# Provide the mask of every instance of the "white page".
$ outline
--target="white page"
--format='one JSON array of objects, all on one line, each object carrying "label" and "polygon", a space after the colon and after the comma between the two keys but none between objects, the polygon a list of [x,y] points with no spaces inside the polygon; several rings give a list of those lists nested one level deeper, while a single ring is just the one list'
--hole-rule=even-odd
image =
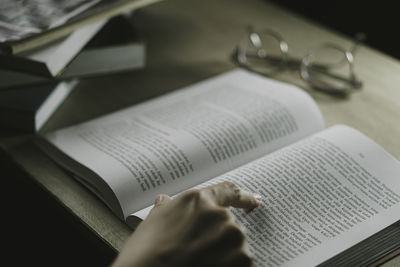
[{"label": "white page", "polygon": [[[346,126],[334,126],[311,137],[275,152],[198,186],[199,188],[224,181],[232,181],[241,187],[259,194],[264,198],[261,206],[249,213],[236,209],[231,209],[240,224],[246,229],[250,250],[255,255],[255,266],[315,266],[356,244],[400,219],[400,163],[376,144],[360,133]],[[134,215],[143,219],[150,210],[146,209]]]},{"label": "white page", "polygon": [[35,114],[35,131],[39,131],[46,122],[73,90],[76,86],[79,81],[75,79],[70,81],[63,81],[56,85],[53,91],[46,99],[41,105]]},{"label": "white page", "polygon": [[314,101],[305,93],[294,86],[270,80],[242,70],[234,70],[176,92],[77,126],[72,127],[47,135],[47,139],[69,156],[92,170],[105,180],[115,193],[121,205],[125,217],[134,212],[151,204],[155,196],[160,193],[174,194],[214,177],[322,129],[323,125],[322,117]]},{"label": "white page", "polygon": [[99,32],[109,19],[103,19],[84,26],[75,31],[67,37],[59,41],[51,43],[40,49],[36,49],[34,50],[21,53],[20,56],[26,57],[32,60],[40,62],[46,63],[47,67],[52,75],[55,76],[75,57],[97,32]]}]

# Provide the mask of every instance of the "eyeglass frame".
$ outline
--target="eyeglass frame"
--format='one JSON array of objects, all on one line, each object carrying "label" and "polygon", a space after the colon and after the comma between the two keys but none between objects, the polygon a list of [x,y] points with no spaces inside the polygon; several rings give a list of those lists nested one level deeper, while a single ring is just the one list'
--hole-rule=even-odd
[{"label": "eyeglass frame", "polygon": [[[346,95],[356,89],[362,88],[362,82],[356,77],[354,69],[354,56],[356,51],[360,44],[365,38],[365,34],[357,34],[350,49],[345,49],[334,43],[325,43],[309,49],[305,56],[300,59],[293,58],[289,56],[289,45],[279,33],[269,28],[263,29],[262,34],[271,36],[279,42],[280,58],[266,58],[266,54],[264,50],[260,49],[262,41],[259,32],[255,31],[253,27],[249,26],[247,29],[248,35],[239,42],[233,55],[234,60],[242,67],[254,72],[267,76],[271,76],[285,69],[294,69],[299,70],[300,77],[312,87],[310,88],[327,93],[341,95]],[[319,79],[311,79],[309,72],[311,70],[310,59],[314,54],[316,49],[327,48],[335,49],[343,53],[344,57],[339,64],[319,65],[314,65],[313,68],[323,74],[330,76],[351,86],[349,87],[333,87]],[[250,41],[257,50],[257,53],[264,52],[264,55],[255,55],[258,59],[279,61],[275,67],[275,71],[267,73],[259,71],[251,67],[251,64],[247,61],[248,55],[246,55],[247,47],[242,47]],[[342,77],[328,72],[326,71],[334,65],[338,65],[344,63],[349,65],[349,78]]]}]

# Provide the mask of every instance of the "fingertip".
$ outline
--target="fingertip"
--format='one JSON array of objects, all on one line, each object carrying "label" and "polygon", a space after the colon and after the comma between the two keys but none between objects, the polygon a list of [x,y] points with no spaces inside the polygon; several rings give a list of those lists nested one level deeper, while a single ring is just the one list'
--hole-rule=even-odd
[{"label": "fingertip", "polygon": [[258,194],[254,193],[256,194],[253,194],[253,196],[255,200],[256,206],[257,206],[261,205],[262,201],[262,196]]},{"label": "fingertip", "polygon": [[168,195],[164,194],[160,194],[156,197],[155,202],[155,206],[158,206],[170,200],[170,197]]},{"label": "fingertip", "polygon": [[245,212],[248,213],[252,211],[256,208],[260,206],[262,203],[262,197],[258,195],[253,195],[253,200],[251,204],[246,208],[245,207]]},{"label": "fingertip", "polygon": [[241,208],[243,208],[247,210],[252,210],[255,208],[256,208],[261,205],[262,201],[262,199],[261,195],[252,193],[247,191],[242,190],[241,195],[242,196],[240,202],[242,203],[237,203],[237,205],[233,205]]},{"label": "fingertip", "polygon": [[257,207],[261,204],[262,199],[261,195],[250,192],[239,187],[235,184],[231,182],[224,182],[218,184],[207,187],[203,190],[208,193],[208,197],[217,204],[225,207],[230,206],[238,208],[249,209],[253,209]]}]

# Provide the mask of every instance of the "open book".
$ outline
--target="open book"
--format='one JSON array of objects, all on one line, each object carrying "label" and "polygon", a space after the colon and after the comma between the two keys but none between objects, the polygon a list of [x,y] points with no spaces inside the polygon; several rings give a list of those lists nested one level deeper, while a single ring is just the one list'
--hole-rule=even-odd
[{"label": "open book", "polygon": [[246,228],[251,252],[255,255],[255,266],[307,266],[319,264],[388,226],[400,219],[400,163],[363,134],[347,126],[335,126],[324,130],[323,118],[315,102],[303,91],[291,85],[272,80],[241,70],[234,70],[150,101],[108,115],[85,123],[46,134],[40,145],[60,164],[70,171],[110,207],[117,216],[131,224],[139,217],[145,217],[157,194],[162,193],[174,195],[193,187],[199,187],[228,180],[263,197],[263,205],[249,213],[232,209],[239,223]]}]

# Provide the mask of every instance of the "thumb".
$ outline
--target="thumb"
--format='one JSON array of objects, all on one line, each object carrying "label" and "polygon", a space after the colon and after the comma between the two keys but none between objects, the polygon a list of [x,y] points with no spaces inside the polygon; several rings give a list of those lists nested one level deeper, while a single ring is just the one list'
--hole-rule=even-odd
[{"label": "thumb", "polygon": [[154,206],[155,208],[160,206],[171,200],[171,198],[167,195],[165,194],[161,194],[156,197]]}]

